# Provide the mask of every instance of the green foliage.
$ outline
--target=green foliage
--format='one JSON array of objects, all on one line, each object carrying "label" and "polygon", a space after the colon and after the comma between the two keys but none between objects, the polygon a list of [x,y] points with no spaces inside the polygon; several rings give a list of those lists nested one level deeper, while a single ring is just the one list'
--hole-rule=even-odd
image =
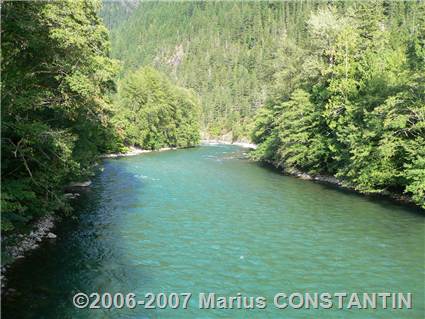
[{"label": "green foliage", "polygon": [[2,228],[6,232],[36,217],[58,210],[70,210],[62,194],[62,186],[72,180],[85,177],[90,173],[97,154],[114,148],[114,130],[109,120],[111,111],[109,94],[114,88],[113,80],[117,70],[117,62],[108,58],[108,34],[97,15],[100,3],[95,1],[25,2],[7,1],[2,4],[2,44],[2,151]]},{"label": "green foliage", "polygon": [[[379,1],[354,3],[343,10],[337,6],[319,9],[307,22],[308,30],[307,41],[299,42],[295,46],[290,41],[276,52],[275,61],[286,61],[277,65],[272,74],[274,81],[269,100],[256,116],[252,139],[260,145],[254,154],[255,158],[270,161],[287,169],[298,169],[309,172],[335,175],[362,192],[373,193],[388,190],[394,192],[407,192],[420,205],[424,207],[425,93],[424,81],[425,65],[425,26],[424,21],[425,11],[423,3],[403,3],[402,7]],[[290,63],[297,60],[298,66]]]},{"label": "green foliage", "polygon": [[[200,98],[202,107],[202,130],[215,137],[220,136],[232,131],[234,139],[249,136],[248,128],[256,110],[265,101],[270,83],[275,48],[281,45],[279,39],[287,33],[297,38],[303,38],[303,23],[309,12],[317,6],[326,5],[304,2],[300,5],[290,2],[158,2],[140,1],[138,6],[129,17],[127,21],[117,26],[112,26],[111,37],[113,56],[123,61],[123,74],[135,70],[141,66],[152,66],[168,75],[175,84],[194,90]],[[118,9],[116,3],[104,2],[109,11],[116,11],[118,17],[127,6],[121,5]],[[103,13],[104,21],[109,19],[110,13]]]},{"label": "green foliage", "polygon": [[115,119],[118,127],[122,130],[124,143],[128,145],[135,145],[147,149],[156,149],[167,146],[178,147],[186,147],[193,146],[199,143],[199,122],[200,110],[199,103],[194,94],[188,90],[175,86],[164,76],[150,67],[140,69],[128,75],[119,82],[116,103],[119,110]]},{"label": "green foliage", "polygon": [[287,166],[310,172],[319,172],[326,159],[325,156],[327,150],[325,137],[320,134],[321,130],[321,114],[310,100],[310,94],[297,88],[292,94],[289,100],[281,104],[280,111],[280,117],[276,119],[278,126],[277,130],[279,141],[279,146],[277,153],[279,160]]},{"label": "green foliage", "polygon": [[125,21],[126,21],[138,5],[140,0],[115,0],[113,1],[105,1],[100,10],[100,16],[102,17],[105,24],[109,29],[115,28],[121,25]]},{"label": "green foliage", "polygon": [[[416,156],[418,157],[412,161],[412,163],[405,166],[406,170],[405,172],[408,183],[407,184],[406,191],[413,194],[413,198],[417,203],[423,207],[425,206],[425,157],[423,154],[423,147],[422,149],[422,154]],[[425,144],[425,140],[422,139],[421,143],[422,147]]]}]

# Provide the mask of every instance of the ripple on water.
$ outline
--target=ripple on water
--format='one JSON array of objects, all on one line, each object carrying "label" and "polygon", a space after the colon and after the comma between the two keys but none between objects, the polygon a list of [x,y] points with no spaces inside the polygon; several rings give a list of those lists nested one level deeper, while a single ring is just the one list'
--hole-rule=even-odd
[{"label": "ripple on water", "polygon": [[[219,318],[245,318],[247,313],[235,310],[215,311],[199,310],[194,296],[188,310],[163,310],[146,312],[140,309],[96,312],[76,311],[69,302],[71,294],[77,291],[110,291],[135,292],[140,295],[150,292],[208,292],[231,296],[238,292],[253,296],[266,296],[270,302],[276,292],[402,291],[414,293],[414,310],[397,312],[397,318],[422,318],[424,307],[424,220],[422,215],[401,206],[382,201],[375,201],[327,186],[282,175],[246,160],[244,150],[238,147],[218,145],[170,152],[153,153],[105,161],[103,171],[94,181],[92,189],[79,204],[79,223],[62,224],[61,234],[55,244],[49,244],[11,270],[10,283],[21,293],[3,304],[5,318]],[[265,309],[249,312],[250,316],[261,318],[278,318],[283,315],[293,318],[371,318],[384,318],[394,316],[392,311],[336,311],[276,310],[271,305]],[[37,291],[45,288],[57,292],[44,299],[38,298]]]}]

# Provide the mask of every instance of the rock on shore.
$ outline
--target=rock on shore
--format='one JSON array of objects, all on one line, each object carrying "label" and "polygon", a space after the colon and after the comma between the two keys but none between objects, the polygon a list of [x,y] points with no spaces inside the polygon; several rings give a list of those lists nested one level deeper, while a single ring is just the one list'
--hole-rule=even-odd
[{"label": "rock on shore", "polygon": [[119,153],[105,154],[99,157],[104,158],[112,158],[123,157],[139,155],[145,153],[151,152],[151,150],[146,150],[139,148],[131,146],[127,152],[123,153]]},{"label": "rock on shore", "polygon": [[415,205],[411,197],[407,195],[403,194],[392,193],[387,190],[383,190],[382,192],[378,193],[363,193],[357,190],[352,186],[348,183],[342,180],[340,180],[333,176],[329,175],[323,175],[319,174],[317,175],[313,175],[293,169],[287,170],[283,169],[283,173],[286,174],[297,177],[304,180],[309,180],[327,183],[331,184],[356,192],[363,194],[363,195],[382,196],[388,197],[396,201],[401,203]]},{"label": "rock on shore", "polygon": [[76,182],[69,184],[70,189],[71,188],[80,187],[86,187],[90,186],[92,182],[89,179],[88,181],[82,182]]},{"label": "rock on shore", "polygon": [[216,139],[203,139],[205,140],[201,140],[201,144],[208,145],[222,144],[231,145],[235,145],[240,146],[245,148],[256,149],[257,147],[257,145],[252,143],[240,141],[231,142],[231,141]]},{"label": "rock on shore", "polygon": [[[148,153],[153,152],[153,150],[147,150],[131,146],[127,152],[123,153],[119,153],[105,154],[100,156],[100,158],[112,158],[125,157],[139,155],[144,153]],[[162,151],[173,150],[177,149],[178,148],[170,147],[164,147],[154,151]]]},{"label": "rock on shore", "polygon": [[[4,252],[8,255],[14,260],[24,258],[25,254],[29,251],[37,248],[44,238],[48,238],[52,239],[58,237],[50,231],[53,227],[55,222],[55,218],[50,215],[43,217],[34,224],[33,229],[30,233],[25,235],[21,234],[16,236],[17,243],[8,247],[4,247]],[[1,274],[2,278],[1,283],[1,288],[4,288],[6,279],[5,274],[6,271],[9,266],[5,265],[1,267]]]},{"label": "rock on shore", "polygon": [[54,216],[49,215],[40,219],[34,226],[33,231],[26,235],[18,234],[18,240],[17,244],[12,247],[6,249],[12,258],[22,258],[27,251],[37,248],[39,244],[45,236],[52,239],[51,234],[55,236],[54,239],[57,236],[50,232],[54,225]]}]

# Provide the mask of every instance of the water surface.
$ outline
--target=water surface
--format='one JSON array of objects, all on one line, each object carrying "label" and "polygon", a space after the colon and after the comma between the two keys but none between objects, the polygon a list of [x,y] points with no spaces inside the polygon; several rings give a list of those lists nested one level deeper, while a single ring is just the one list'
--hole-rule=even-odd
[{"label": "water surface", "polygon": [[[3,319],[82,318],[308,318],[422,318],[424,314],[424,220],[422,212],[381,200],[374,200],[329,186],[285,176],[247,160],[243,149],[233,146],[216,145],[184,150],[145,154],[140,156],[106,160],[103,164],[104,170],[94,179],[91,189],[77,203],[75,220],[62,223],[55,231],[60,236],[54,241],[46,242],[28,257],[17,262],[9,274],[9,286],[17,290],[3,301]],[[414,309],[410,310],[277,310],[271,301],[277,292],[307,292],[413,292]],[[73,308],[71,297],[78,292],[135,292],[140,299],[146,292],[189,292],[193,294],[187,310],[144,310],[141,306],[135,309],[93,310]],[[266,296],[268,307],[261,310],[212,310],[198,309],[198,292],[214,292],[219,295],[234,296],[239,292],[246,296]]]}]

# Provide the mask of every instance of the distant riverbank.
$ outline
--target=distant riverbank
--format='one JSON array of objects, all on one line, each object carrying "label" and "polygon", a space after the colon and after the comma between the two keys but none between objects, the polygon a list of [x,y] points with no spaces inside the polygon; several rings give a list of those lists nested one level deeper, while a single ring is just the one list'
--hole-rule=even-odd
[{"label": "distant riverbank", "polygon": [[[159,152],[180,149],[175,147],[166,147],[155,150],[148,150],[133,146],[129,147],[127,152],[120,153],[116,153],[104,154],[99,157],[103,159],[108,158],[115,158],[133,156],[139,155],[152,152]],[[226,140],[218,139],[203,139],[200,141],[200,145],[214,145],[218,144],[233,145],[240,146],[245,148],[256,149],[258,145],[243,141],[239,141],[231,142]]]},{"label": "distant riverbank", "polygon": [[245,148],[256,149],[257,147],[257,145],[252,143],[241,141],[230,142],[230,141],[218,139],[202,139],[201,141],[201,145],[213,145],[218,144],[235,145],[240,146]]},{"label": "distant riverbank", "polygon": [[175,150],[178,148],[172,147],[167,147],[161,148],[157,150],[149,150],[143,149],[138,147],[130,146],[127,152],[121,153],[116,153],[104,154],[99,157],[102,158],[112,158],[125,157],[139,155],[146,153],[149,153],[155,151],[160,151]]}]

